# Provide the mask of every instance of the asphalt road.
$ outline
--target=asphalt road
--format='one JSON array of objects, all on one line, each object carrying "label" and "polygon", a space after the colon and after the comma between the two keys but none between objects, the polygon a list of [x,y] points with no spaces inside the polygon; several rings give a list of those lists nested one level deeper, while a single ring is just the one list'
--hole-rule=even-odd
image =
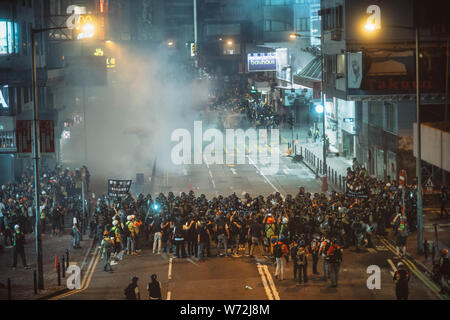
[{"label": "asphalt road", "polygon": [[[389,245],[380,239],[376,239],[376,248],[357,253],[351,248],[345,250],[340,273],[339,286],[335,288],[330,287],[330,282],[320,281],[320,276],[311,276],[311,259],[308,268],[309,283],[298,286],[293,280],[292,265],[288,262],[284,281],[274,278],[275,267],[271,259],[260,256],[255,259],[246,256],[242,249],[240,257],[212,257],[198,263],[195,258],[175,259],[171,254],[153,255],[150,248],[145,245],[138,256],[125,256],[123,260],[113,267],[114,273],[104,272],[98,249],[88,256],[87,267],[83,274],[82,288],[54,298],[76,300],[112,300],[123,299],[123,292],[133,275],[138,276],[142,299],[147,299],[146,286],[154,272],[162,283],[164,299],[171,300],[309,300],[345,299],[350,300],[395,299],[395,290],[392,278],[395,267],[400,260]],[[277,175],[267,175],[262,172],[264,166],[254,162],[243,165],[216,165],[205,163],[201,165],[180,166],[175,172],[159,172],[155,181],[153,194],[194,190],[198,195],[204,193],[207,197],[230,194],[234,192],[239,196],[247,192],[254,196],[260,194],[266,195],[278,191],[284,196],[289,193],[295,195],[301,185],[311,192],[320,192],[320,185],[310,170],[301,164],[294,164],[290,159],[281,157],[280,168]],[[407,264],[412,272],[410,283],[410,299],[442,299],[437,293],[436,287],[430,284],[412,261],[406,260]],[[368,277],[367,268],[374,265],[380,268],[380,289],[368,289],[367,284]],[[149,187],[148,183],[141,191],[145,193]],[[321,274],[322,267],[320,259],[318,269]]]}]

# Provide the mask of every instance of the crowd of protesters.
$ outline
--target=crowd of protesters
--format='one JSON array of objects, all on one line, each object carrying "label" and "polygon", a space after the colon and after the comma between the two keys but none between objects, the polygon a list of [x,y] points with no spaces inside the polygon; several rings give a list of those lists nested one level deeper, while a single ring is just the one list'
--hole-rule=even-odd
[{"label": "crowd of protesters", "polygon": [[[348,193],[310,194],[302,187],[296,196],[287,195],[284,199],[278,192],[267,197],[259,196],[253,198],[247,193],[242,200],[235,193],[227,197],[219,196],[208,200],[205,195],[196,196],[193,191],[175,196],[171,191],[167,196],[161,193],[154,199],[149,195],[140,195],[136,200],[130,196],[120,199],[111,199],[105,195],[99,199],[91,225],[91,236],[101,239],[106,271],[110,270],[109,260],[123,259],[123,254],[136,255],[144,243],[150,245],[154,254],[171,253],[177,258],[195,257],[200,261],[213,255],[238,257],[243,253],[248,256],[263,255],[274,258],[277,266],[275,275],[281,280],[285,278],[284,269],[286,261],[293,261],[295,279],[298,283],[308,281],[307,267],[308,260],[312,260],[312,274],[319,274],[318,262],[322,260],[322,280],[331,279],[333,286],[337,286],[339,270],[344,248],[355,247],[357,252],[373,246],[375,234],[386,235],[390,226],[397,237],[398,255],[405,255],[406,239],[415,221],[401,214],[403,205],[402,191],[394,181],[386,183],[369,178],[363,168],[354,165],[354,170],[349,168],[347,179]],[[414,190],[408,189],[408,201],[414,206]]]},{"label": "crowd of protesters", "polygon": [[[86,213],[84,217],[82,211],[82,180],[81,171],[86,170],[86,186],[89,186],[89,172],[87,168],[73,170],[57,166],[53,170],[47,169],[41,171],[40,178],[40,203],[38,216],[41,224],[41,233],[53,236],[63,235],[66,218],[76,222],[81,230],[86,227],[84,221],[88,222]],[[1,186],[0,195],[0,233],[3,239],[3,247],[14,249],[14,261],[13,265],[15,269],[17,253],[22,256],[25,236],[34,232],[36,220],[34,178],[34,171],[30,168],[23,173],[18,180]],[[22,258],[25,268],[26,264],[24,254]]]},{"label": "crowd of protesters", "polygon": [[279,128],[283,125],[293,125],[293,118],[291,113],[282,113],[282,114],[275,112],[273,107],[261,100],[257,94],[253,94],[248,91],[244,93],[236,87],[232,90],[220,91],[216,91],[214,96],[211,97],[208,110],[219,114],[216,120],[219,125],[223,125],[226,121],[227,116],[231,114],[242,114],[242,122],[238,123],[236,127],[245,128],[249,127],[260,128],[264,128],[268,129],[273,128]]}]

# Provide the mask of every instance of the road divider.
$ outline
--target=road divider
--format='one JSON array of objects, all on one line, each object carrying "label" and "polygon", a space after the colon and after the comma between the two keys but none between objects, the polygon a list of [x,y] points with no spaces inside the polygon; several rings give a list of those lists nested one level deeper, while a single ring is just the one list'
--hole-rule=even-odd
[{"label": "road divider", "polygon": [[264,273],[262,265],[261,266],[258,262],[257,267],[258,271],[261,277],[266,294],[269,300],[274,300],[274,298],[272,294],[271,290],[269,287],[268,282]]},{"label": "road divider", "polygon": [[85,275],[84,276],[81,286],[81,289],[76,289],[62,294],[49,299],[50,300],[60,300],[69,296],[80,293],[86,290],[89,286],[91,282],[94,272],[99,260],[101,255],[100,249],[101,248],[97,247],[94,252]]}]

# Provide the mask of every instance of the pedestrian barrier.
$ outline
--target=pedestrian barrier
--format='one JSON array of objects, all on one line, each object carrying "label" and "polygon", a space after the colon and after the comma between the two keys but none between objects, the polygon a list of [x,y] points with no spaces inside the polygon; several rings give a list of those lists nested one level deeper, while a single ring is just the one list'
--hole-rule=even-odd
[{"label": "pedestrian barrier", "polygon": [[35,296],[38,292],[37,291],[37,275],[36,270],[33,270],[33,278],[34,292]]},{"label": "pedestrian barrier", "polygon": [[62,277],[65,278],[65,268],[66,270],[65,258],[63,254],[62,259]]},{"label": "pedestrian barrier", "polygon": [[9,277],[7,280],[8,299],[8,300],[12,300],[11,285],[11,280]]},{"label": "pedestrian barrier", "polygon": [[57,268],[57,276],[58,286],[61,286],[61,267],[59,262],[58,261]]}]

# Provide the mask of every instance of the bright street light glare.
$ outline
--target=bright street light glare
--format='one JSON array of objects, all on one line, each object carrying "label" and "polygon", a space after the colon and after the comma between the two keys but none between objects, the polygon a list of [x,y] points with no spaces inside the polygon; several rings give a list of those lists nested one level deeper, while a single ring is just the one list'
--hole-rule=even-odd
[{"label": "bright street light glare", "polygon": [[174,42],[170,41],[168,42],[168,46],[173,46],[174,44]]},{"label": "bright street light glare", "polygon": [[94,25],[90,23],[87,23],[82,26],[82,31],[86,34],[90,34],[94,32],[95,28],[95,26]]},{"label": "bright street light glare", "polygon": [[95,25],[91,23],[86,23],[81,26],[81,31],[78,36],[77,39],[79,40],[87,38],[93,38],[95,33]]},{"label": "bright street light glare", "polygon": [[233,46],[233,41],[230,40],[226,43],[231,46],[232,44]]},{"label": "bright street light glare", "polygon": [[296,39],[297,37],[297,35],[295,34],[291,34],[289,35],[290,39]]},{"label": "bright street light glare", "polygon": [[375,25],[372,23],[366,23],[364,27],[366,31],[371,32],[373,32],[375,29]]},{"label": "bright street light glare", "polygon": [[321,105],[317,105],[315,108],[315,109],[318,114],[322,114],[324,110],[324,107]]}]

